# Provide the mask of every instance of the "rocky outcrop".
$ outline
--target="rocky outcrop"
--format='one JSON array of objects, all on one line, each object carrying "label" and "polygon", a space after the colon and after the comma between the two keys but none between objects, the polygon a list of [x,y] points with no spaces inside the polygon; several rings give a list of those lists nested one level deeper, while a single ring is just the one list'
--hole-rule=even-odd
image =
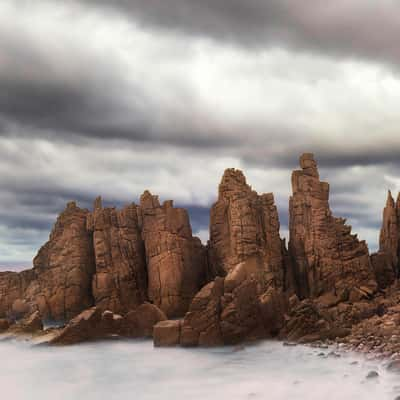
[{"label": "rocky outcrop", "polygon": [[210,224],[209,258],[211,267],[222,276],[205,286],[195,297],[182,323],[181,338],[181,345],[208,345],[231,344],[276,334],[283,325],[283,319],[287,301],[287,294],[293,290],[293,282],[290,267],[290,258],[286,252],[284,244],[279,235],[279,218],[272,194],[259,195],[248,185],[242,171],[227,169],[220,184],[218,200],[211,209]]},{"label": "rocky outcrop", "polygon": [[395,202],[390,191],[388,191],[388,195],[386,205],[383,211],[383,218],[382,227],[380,232],[379,245],[379,251],[376,253],[371,255],[371,261],[374,268],[375,274],[380,288],[383,289],[391,285],[399,275],[400,271],[400,194],[395,204]]},{"label": "rocky outcrop", "polygon": [[102,314],[100,308],[93,307],[83,311],[78,315],[71,319],[64,329],[57,336],[51,340],[51,344],[63,345],[79,343],[80,342],[102,338],[104,334],[102,327]]},{"label": "rocky outcrop", "polygon": [[58,218],[50,235],[49,241],[41,248],[33,261],[36,278],[28,287],[25,292],[25,297],[35,304],[43,318],[56,319],[68,319],[72,317],[93,304],[91,285],[95,267],[93,253],[92,235],[86,231],[86,221],[88,210],[80,209],[74,202],[70,202]]},{"label": "rocky outcrop", "polygon": [[21,331],[25,333],[32,333],[43,330],[43,324],[39,311],[35,311],[34,313],[23,320],[18,324]]},{"label": "rocky outcrop", "polygon": [[[400,290],[396,284],[400,265],[400,199],[395,203],[390,193],[384,210],[379,252],[370,257],[366,243],[358,240],[344,220],[333,216],[329,206],[329,185],[321,180],[313,154],[303,154],[300,159],[301,169],[293,172],[292,179],[293,192],[289,206],[289,248],[280,237],[278,212],[271,193],[259,195],[248,185],[242,171],[226,169],[219,187],[218,198],[210,212],[210,240],[206,247],[193,235],[186,210],[174,207],[171,200],[161,205],[157,197],[146,191],[141,197],[139,206],[132,204],[120,210],[103,207],[100,198],[96,199],[92,213],[80,208],[73,202],[60,214],[47,242],[39,251],[34,260],[34,268],[28,271],[0,273],[0,330],[30,333],[40,331],[55,344],[70,344],[117,335],[125,337],[154,337],[155,346],[207,346],[229,344],[269,337],[279,337],[302,342],[329,340],[363,334],[380,321],[386,326],[375,330],[383,338],[398,321],[396,303]],[[46,333],[41,318],[46,319],[66,320],[65,328]],[[396,317],[384,317],[389,312]]]},{"label": "rocky outcrop", "polygon": [[366,243],[357,239],[357,235],[351,234],[351,227],[346,225],[344,219],[333,217],[329,205],[329,187],[328,183],[320,181],[317,165],[312,154],[307,153],[300,157],[301,170],[294,171],[292,175],[292,182],[293,194],[290,199],[289,208],[290,215],[289,224],[290,235],[289,250],[294,261],[295,276],[297,281],[297,293],[302,298],[319,296],[330,291],[345,300],[353,290],[354,293],[375,291],[377,285],[374,276]]},{"label": "rocky outcrop", "polygon": [[117,313],[126,313],[144,302],[147,297],[147,277],[144,247],[138,222],[137,208],[133,203],[119,211],[114,208],[103,208],[101,198],[97,198],[94,205],[94,211],[88,215],[87,222],[88,231],[93,234],[93,241],[96,270],[93,279],[93,295],[96,306],[103,310],[110,310]]},{"label": "rocky outcrop", "polygon": [[101,308],[97,307],[93,307],[83,311],[69,322],[55,337],[51,339],[50,343],[56,345],[68,345],[88,341],[106,339],[112,336],[121,336],[134,338],[143,337],[153,337],[153,328],[158,322],[166,320],[165,314],[155,306],[151,304],[146,303],[141,305],[135,310],[130,312],[123,317],[108,310],[102,312]]},{"label": "rocky outcrop", "polygon": [[140,198],[140,216],[142,235],[145,245],[148,280],[148,298],[170,317],[182,316],[186,312],[193,297],[205,282],[206,274],[206,251],[199,238],[193,237],[187,211],[180,208],[174,208],[172,201],[165,201],[161,206],[157,197],[146,191]]},{"label": "rocky outcrop", "polygon": [[0,272],[0,316],[13,319],[20,318],[27,314],[31,311],[31,306],[26,302],[25,295],[27,289],[36,278],[36,273],[32,270],[27,270],[19,273],[15,272]]},{"label": "rocky outcrop", "polygon": [[185,346],[212,346],[226,344],[234,344],[244,340],[253,340],[276,335],[283,326],[284,313],[287,307],[287,298],[286,294],[271,287],[265,291],[260,283],[262,279],[262,274],[253,258],[241,263],[231,270],[225,278],[219,277],[204,287],[196,296],[183,320],[181,334],[181,344]]},{"label": "rocky outcrop", "polygon": [[91,287],[92,276],[95,270],[91,236],[86,229],[86,218],[89,211],[81,209],[72,201],[59,216],[50,235],[49,241],[41,248],[33,261],[34,268],[20,273],[10,272],[0,273],[0,314],[12,318],[19,318],[38,310],[44,319],[68,319],[89,306],[93,303]]},{"label": "rocky outcrop", "polygon": [[272,193],[258,195],[247,183],[242,171],[228,168],[224,173],[219,188],[218,201],[211,207],[210,218],[210,239],[209,243],[210,263],[219,275],[225,275],[240,263],[252,258],[257,258],[263,270],[263,280],[266,287],[283,288],[290,282],[289,271],[284,269],[282,243],[279,233],[280,224],[277,210]]}]

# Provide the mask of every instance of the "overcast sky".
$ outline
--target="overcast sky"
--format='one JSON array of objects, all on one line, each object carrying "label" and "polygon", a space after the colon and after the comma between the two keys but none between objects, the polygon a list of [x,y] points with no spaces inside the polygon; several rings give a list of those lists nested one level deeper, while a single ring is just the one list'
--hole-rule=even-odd
[{"label": "overcast sky", "polygon": [[301,151],[314,152],[320,166],[321,177],[331,183],[331,205],[336,215],[346,217],[361,239],[366,239],[371,250],[376,249],[382,210],[388,187],[397,192],[400,186],[400,45],[400,4],[395,0],[307,0],[115,0],[47,1],[1,0],[0,8],[0,267],[29,266],[39,246],[45,242],[57,215],[69,200],[75,199],[82,207],[90,207],[95,196],[101,194],[106,204],[119,206],[137,200],[145,188],[190,210],[194,231],[206,241],[208,233],[208,211],[217,194],[217,186],[225,167],[243,168],[249,183],[259,192],[274,192],[281,218],[282,234],[287,233],[287,214],[291,170],[296,167]]}]

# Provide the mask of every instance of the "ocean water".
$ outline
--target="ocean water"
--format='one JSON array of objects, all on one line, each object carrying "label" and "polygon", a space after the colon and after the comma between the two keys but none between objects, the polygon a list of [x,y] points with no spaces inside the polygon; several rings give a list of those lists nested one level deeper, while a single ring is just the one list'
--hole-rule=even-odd
[{"label": "ocean water", "polygon": [[[400,376],[387,370],[383,362],[369,361],[358,355],[345,354],[340,357],[328,356],[330,349],[316,349],[304,346],[284,346],[279,342],[266,341],[251,346],[210,349],[154,348],[151,341],[110,341],[63,347],[33,346],[30,342],[4,341],[0,343],[0,380],[1,398],[16,400],[100,400],[137,400],[170,399],[201,400],[216,399],[220,400],[251,399],[285,400],[300,399],[304,400],[387,399],[393,400],[400,395]],[[378,371],[379,378],[365,379],[369,371]]]}]

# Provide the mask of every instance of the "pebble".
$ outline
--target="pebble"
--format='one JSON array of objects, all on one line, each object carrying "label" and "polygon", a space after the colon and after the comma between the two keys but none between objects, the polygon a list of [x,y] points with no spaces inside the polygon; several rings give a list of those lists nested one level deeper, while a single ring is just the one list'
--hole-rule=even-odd
[{"label": "pebble", "polygon": [[379,376],[378,372],[376,371],[370,371],[366,376],[367,380],[368,379],[378,378]]}]

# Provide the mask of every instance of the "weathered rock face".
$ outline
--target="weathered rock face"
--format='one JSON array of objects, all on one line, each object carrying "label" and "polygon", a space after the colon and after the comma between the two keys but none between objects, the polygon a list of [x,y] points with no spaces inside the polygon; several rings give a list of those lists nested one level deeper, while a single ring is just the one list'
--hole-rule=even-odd
[{"label": "weathered rock face", "polygon": [[69,321],[69,322],[56,336],[51,339],[51,344],[60,345],[66,345],[95,340],[105,339],[111,336],[120,335],[120,336],[136,338],[141,337],[152,337],[153,333],[153,328],[158,322],[166,320],[165,314],[153,304],[145,303],[123,316],[114,313],[108,310],[104,311],[97,307],[92,307],[83,311],[78,315]]},{"label": "weathered rock face", "polygon": [[206,276],[206,252],[199,239],[192,236],[192,233],[187,212],[183,209],[173,207],[172,201],[167,201],[161,206],[157,197],[146,191],[140,198],[140,215],[142,234],[145,245],[148,279],[148,299],[159,307],[170,317],[182,316],[186,312],[193,297],[204,283]]},{"label": "weathered rock face", "polygon": [[183,321],[181,332],[181,345],[212,345],[236,343],[244,339],[249,340],[269,336],[277,333],[282,326],[287,295],[293,288],[290,270],[286,268],[285,261],[291,260],[279,235],[279,218],[272,194],[259,195],[247,185],[243,172],[229,168],[224,174],[219,189],[218,201],[212,207],[210,225],[209,259],[212,269],[222,276],[205,286],[195,297]]},{"label": "weathered rock face", "polygon": [[317,296],[330,291],[340,296],[345,296],[354,289],[363,288],[370,290],[375,290],[376,284],[366,243],[358,240],[356,235],[351,234],[351,227],[346,225],[344,219],[333,217],[329,205],[329,184],[320,181],[317,166],[312,154],[307,153],[300,157],[301,170],[294,171],[292,175],[292,184],[293,192],[289,206],[290,216],[289,223],[290,233],[289,250],[295,262],[295,273],[297,281],[297,289],[300,297]]},{"label": "weathered rock face", "polygon": [[31,270],[27,270],[19,273],[15,272],[0,272],[0,317],[19,318],[30,312],[31,307],[24,299],[26,290],[36,277],[35,271]]},{"label": "weathered rock face", "polygon": [[33,262],[35,268],[18,273],[12,272],[0,273],[0,314],[12,318],[20,318],[35,311],[39,310],[42,317],[46,319],[68,319],[93,303],[91,292],[91,282],[94,271],[94,265],[91,235],[86,230],[86,217],[89,211],[78,208],[72,201],[59,216],[48,241],[39,251]]},{"label": "weathered rock face", "polygon": [[395,204],[395,202],[390,191],[388,193],[387,202],[383,212],[383,218],[382,227],[380,233],[379,248],[379,252],[371,256],[371,260],[375,273],[380,288],[385,288],[393,283],[399,275],[400,269],[399,261],[400,257],[400,194]]},{"label": "weathered rock face", "polygon": [[271,287],[265,292],[262,283],[262,276],[254,259],[250,259],[241,263],[231,270],[225,278],[218,277],[212,282],[203,287],[193,300],[189,310],[184,319],[181,330],[181,344],[185,346],[199,345],[204,346],[212,346],[224,344],[234,344],[244,340],[252,340],[276,335],[283,326],[283,319],[287,304],[286,296],[283,292]]},{"label": "weathered rock face", "polygon": [[51,344],[60,345],[66,345],[73,344],[85,341],[98,339],[103,337],[104,333],[102,327],[102,315],[101,310],[95,307],[83,311],[72,319],[69,322],[63,330],[56,337],[51,340]]},{"label": "weathered rock face", "polygon": [[210,220],[210,239],[209,243],[210,263],[217,273],[224,275],[229,272],[238,264],[252,258],[256,258],[262,270],[265,287],[284,288],[286,279],[290,281],[286,273],[283,260],[284,256],[282,243],[279,233],[279,218],[272,193],[259,195],[248,185],[242,171],[233,169],[227,169],[224,174],[220,183],[218,199],[211,209]]},{"label": "weathered rock face", "polygon": [[88,231],[93,234],[93,240],[96,272],[93,278],[93,295],[96,306],[103,310],[110,310],[117,313],[125,313],[135,308],[147,298],[147,277],[144,247],[138,223],[137,208],[133,203],[119,211],[114,208],[102,208],[101,197],[95,200],[93,213],[88,214],[87,223]]},{"label": "weathered rock face", "polygon": [[91,285],[95,267],[93,253],[93,246],[91,234],[87,232],[86,226],[87,210],[80,209],[74,202],[70,202],[60,215],[50,235],[49,241],[41,248],[33,261],[36,278],[26,290],[25,297],[35,303],[43,318],[60,319],[68,319],[93,304]]}]

